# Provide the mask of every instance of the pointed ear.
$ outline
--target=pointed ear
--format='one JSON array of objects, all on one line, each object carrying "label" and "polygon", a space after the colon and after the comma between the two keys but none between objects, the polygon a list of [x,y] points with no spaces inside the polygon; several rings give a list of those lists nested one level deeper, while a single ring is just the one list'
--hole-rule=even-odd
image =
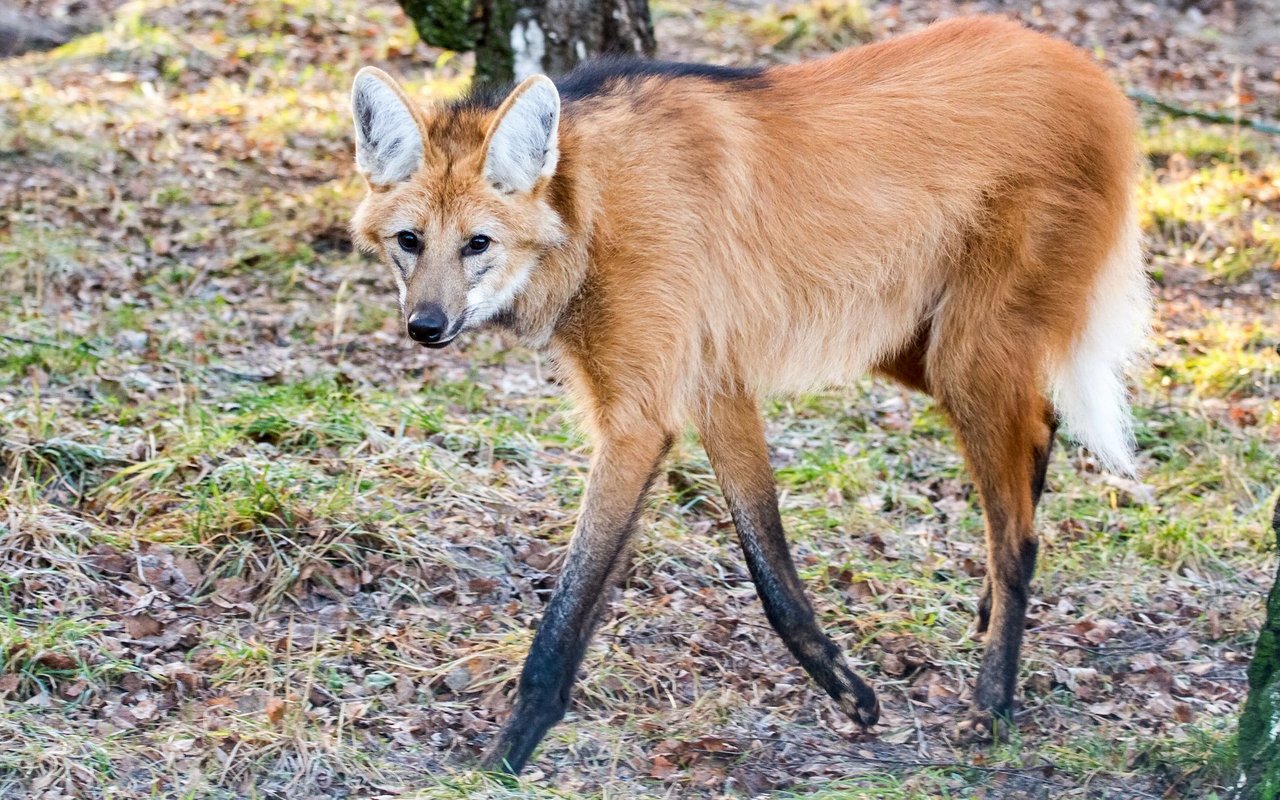
[{"label": "pointed ear", "polygon": [[357,73],[352,90],[352,109],[355,126],[356,156],[357,169],[373,184],[385,186],[404,181],[418,169],[422,162],[424,146],[422,132],[407,96],[391,77],[377,68],[364,67]]},{"label": "pointed ear", "polygon": [[544,75],[534,75],[522,82],[501,105],[486,138],[485,180],[505,193],[530,191],[540,180],[554,174],[558,158],[558,127],[560,111],[560,98],[554,83]]}]

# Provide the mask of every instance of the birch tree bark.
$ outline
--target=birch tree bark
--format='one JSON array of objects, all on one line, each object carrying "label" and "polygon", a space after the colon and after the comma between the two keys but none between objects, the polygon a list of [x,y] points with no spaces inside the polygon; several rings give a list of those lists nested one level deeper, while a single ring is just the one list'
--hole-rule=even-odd
[{"label": "birch tree bark", "polygon": [[476,59],[475,82],[482,86],[501,86],[535,73],[562,75],[587,57],[605,54],[649,56],[654,48],[653,28],[646,0],[398,0],[424,41],[435,46],[458,51],[474,50]]}]

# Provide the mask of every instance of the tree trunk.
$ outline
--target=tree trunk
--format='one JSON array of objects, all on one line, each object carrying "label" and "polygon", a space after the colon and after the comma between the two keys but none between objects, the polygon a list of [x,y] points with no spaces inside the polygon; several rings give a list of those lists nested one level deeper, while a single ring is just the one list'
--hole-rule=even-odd
[{"label": "tree trunk", "polygon": [[[1266,614],[1249,672],[1249,693],[1240,722],[1238,744],[1241,769],[1240,800],[1280,800],[1280,570],[1269,594]],[[1272,526],[1280,548],[1280,499],[1273,512]]]},{"label": "tree trunk", "polygon": [[475,83],[479,86],[499,87],[536,73],[562,75],[586,58],[601,54],[650,55],[655,45],[647,0],[398,0],[423,40],[435,46],[457,51],[474,50],[476,57]]},{"label": "tree trunk", "polygon": [[0,1],[0,57],[15,56],[33,50],[48,50],[62,45],[72,38],[73,33],[69,27],[31,14],[24,14],[13,9],[6,3]]}]

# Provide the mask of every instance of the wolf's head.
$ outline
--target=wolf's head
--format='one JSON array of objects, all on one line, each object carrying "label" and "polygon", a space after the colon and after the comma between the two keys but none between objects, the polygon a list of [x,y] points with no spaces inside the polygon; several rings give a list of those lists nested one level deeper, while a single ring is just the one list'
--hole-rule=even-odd
[{"label": "wolf's head", "polygon": [[564,241],[564,226],[547,199],[559,156],[560,97],[552,80],[540,75],[527,78],[494,110],[463,105],[424,114],[389,75],[368,66],[356,75],[352,95],[357,167],[367,180],[369,191],[355,213],[352,228],[360,248],[379,254],[391,269],[397,284],[409,337],[429,347],[445,347],[463,330],[475,327],[509,310],[544,253]]}]

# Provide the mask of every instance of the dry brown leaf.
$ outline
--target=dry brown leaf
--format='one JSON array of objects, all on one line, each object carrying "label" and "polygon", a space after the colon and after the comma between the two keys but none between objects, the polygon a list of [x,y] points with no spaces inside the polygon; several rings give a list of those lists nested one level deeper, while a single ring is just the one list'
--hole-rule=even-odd
[{"label": "dry brown leaf", "polygon": [[677,765],[664,755],[659,754],[652,757],[650,767],[649,776],[656,779],[663,780],[669,778],[677,772]]},{"label": "dry brown leaf", "polygon": [[278,724],[281,720],[285,710],[286,704],[284,700],[278,697],[271,697],[266,700],[264,708],[264,713],[268,721],[272,724]]},{"label": "dry brown leaf", "polygon": [[1115,714],[1117,707],[1116,703],[1109,701],[1104,701],[1091,704],[1086,707],[1089,713],[1100,716],[1106,716]]},{"label": "dry brown leaf", "polygon": [[135,640],[159,635],[164,627],[159,621],[147,614],[126,615],[123,619],[126,630],[130,638]]},{"label": "dry brown leaf", "polygon": [[78,663],[76,659],[68,655],[51,651],[43,651],[32,660],[37,664],[49,670],[59,670],[63,671],[75,669]]}]

